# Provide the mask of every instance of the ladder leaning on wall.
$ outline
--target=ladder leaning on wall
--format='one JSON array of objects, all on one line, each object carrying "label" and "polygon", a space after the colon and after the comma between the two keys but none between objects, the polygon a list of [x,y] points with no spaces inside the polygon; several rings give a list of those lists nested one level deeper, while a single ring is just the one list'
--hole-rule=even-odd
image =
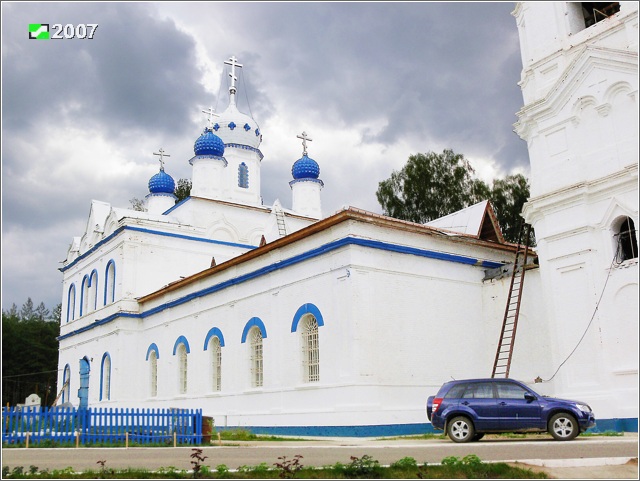
[{"label": "ladder leaning on wall", "polygon": [[[501,377],[508,378],[513,351],[520,308],[521,303],[530,237],[531,226],[527,223],[526,227],[521,224],[513,269],[504,317],[491,377]],[[526,231],[523,246],[522,239],[523,231]]]}]

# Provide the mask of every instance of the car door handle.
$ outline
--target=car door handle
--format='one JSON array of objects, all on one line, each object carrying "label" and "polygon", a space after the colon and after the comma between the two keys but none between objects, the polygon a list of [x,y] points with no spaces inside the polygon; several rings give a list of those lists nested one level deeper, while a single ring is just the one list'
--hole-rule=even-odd
[{"label": "car door handle", "polygon": [[464,400],[461,404],[465,405],[465,406],[469,405],[469,402],[465,401]]},{"label": "car door handle", "polygon": [[507,403],[503,401],[499,403],[499,404],[503,406],[506,405],[507,405]]}]

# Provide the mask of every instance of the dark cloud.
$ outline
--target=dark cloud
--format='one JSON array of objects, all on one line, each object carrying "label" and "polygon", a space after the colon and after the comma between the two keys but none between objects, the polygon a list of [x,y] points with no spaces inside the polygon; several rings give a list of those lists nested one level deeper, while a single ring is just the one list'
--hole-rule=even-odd
[{"label": "dark cloud", "polygon": [[[213,104],[220,112],[228,103],[228,78],[222,62],[234,54],[245,67],[239,71],[238,107],[254,116],[267,138],[271,125],[294,125],[289,146],[270,144],[262,164],[262,193],[266,205],[279,198],[285,207],[291,207],[290,169],[299,154],[296,134],[317,126],[333,134],[358,128],[359,143],[347,146],[331,138],[314,138],[314,156],[320,145],[329,153],[317,158],[324,182],[323,209],[327,215],[346,203],[376,211],[375,190],[410,154],[449,147],[470,157],[493,159],[504,171],[529,165],[526,144],[511,130],[523,101],[518,83],[521,67],[517,31],[511,2],[478,3],[460,2],[214,2],[180,3],[128,2],[3,3],[2,9],[2,173],[3,257],[28,259],[22,263],[3,263],[3,307],[23,303],[29,295],[52,307],[60,300],[58,267],[73,236],[81,235],[92,198],[128,208],[130,198],[146,196],[148,179],[159,167],[152,154],[161,146],[172,154],[165,168],[176,180],[189,177],[193,144],[205,123],[199,111]],[[28,23],[99,24],[93,40],[34,41],[27,38]],[[202,48],[221,82],[213,84],[197,53]],[[384,162],[365,159],[365,152],[387,152]],[[399,142],[413,151],[397,150]],[[121,166],[123,156],[131,165]]]}]

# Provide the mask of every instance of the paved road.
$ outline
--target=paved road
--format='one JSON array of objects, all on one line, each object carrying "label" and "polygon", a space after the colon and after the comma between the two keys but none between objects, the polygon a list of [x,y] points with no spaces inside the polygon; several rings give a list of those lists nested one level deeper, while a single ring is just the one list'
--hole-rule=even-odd
[{"label": "paved road", "polygon": [[[242,465],[254,466],[264,462],[270,465],[278,461],[278,457],[285,456],[290,459],[299,454],[303,456],[302,463],[306,466],[319,466],[350,462],[350,456],[370,455],[382,464],[389,464],[409,455],[419,462],[438,463],[447,456],[463,457],[468,454],[475,454],[485,461],[570,460],[582,459],[597,464],[601,460],[615,458],[638,458],[638,434],[628,434],[623,437],[599,437],[581,438],[568,442],[553,441],[549,438],[523,440],[519,439],[488,439],[468,444],[455,444],[448,440],[384,440],[344,438],[279,442],[254,442],[206,447],[202,453],[208,457],[204,463],[213,468],[223,463],[233,470]],[[72,466],[75,470],[99,469],[97,462],[104,459],[108,468],[121,469],[130,467],[155,470],[161,467],[173,466],[179,469],[190,469],[192,448],[187,447],[171,448],[84,448],[74,449],[52,448],[8,448],[2,450],[2,465],[11,468],[18,466],[28,467],[34,465],[41,469],[61,469]]]}]

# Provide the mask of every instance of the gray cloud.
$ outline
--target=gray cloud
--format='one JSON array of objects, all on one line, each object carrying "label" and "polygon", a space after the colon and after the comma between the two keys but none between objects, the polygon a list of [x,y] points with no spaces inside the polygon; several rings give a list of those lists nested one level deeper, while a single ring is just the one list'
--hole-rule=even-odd
[{"label": "gray cloud", "polygon": [[[228,104],[227,78],[221,63],[233,54],[245,65],[239,76],[239,108],[254,115],[266,138],[286,138],[282,143],[263,144],[262,185],[266,205],[278,198],[290,207],[290,170],[300,151],[295,135],[303,130],[329,132],[330,138],[316,137],[310,151],[321,167],[324,212],[328,214],[346,203],[375,211],[377,185],[413,153],[450,147],[468,157],[492,159],[504,172],[529,165],[526,145],[511,130],[523,101],[518,84],[521,66],[513,3],[328,2],[290,3],[199,2],[195,3],[6,3],[2,4],[2,134],[2,181],[3,257],[13,262],[3,262],[3,309],[31,297],[52,307],[61,299],[59,265],[73,236],[81,235],[92,198],[127,208],[130,198],[146,196],[148,180],[159,167],[152,154],[162,145],[171,155],[165,168],[176,179],[190,177],[189,157],[205,122],[199,111],[213,104],[221,111]],[[94,40],[33,41],[27,39],[27,24],[34,22],[72,24],[99,23]],[[354,130],[354,146],[337,140],[340,133]],[[290,133],[268,131],[285,120]],[[368,158],[374,152],[381,160]]]}]

